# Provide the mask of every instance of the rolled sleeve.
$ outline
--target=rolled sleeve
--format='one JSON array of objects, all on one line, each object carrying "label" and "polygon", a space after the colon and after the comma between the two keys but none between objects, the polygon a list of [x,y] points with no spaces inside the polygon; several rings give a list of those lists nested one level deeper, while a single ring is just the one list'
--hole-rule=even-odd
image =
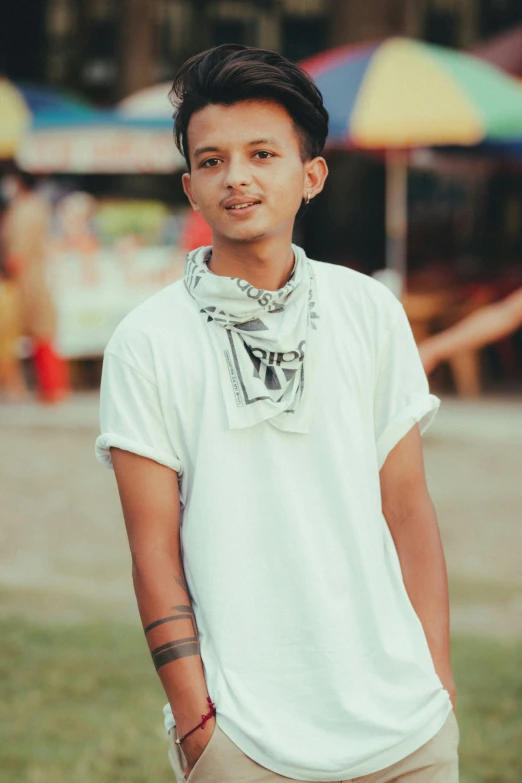
[{"label": "rolled sleeve", "polygon": [[398,308],[397,315],[379,359],[374,396],[374,416],[376,449],[379,470],[382,468],[390,452],[417,422],[423,435],[431,424],[440,406],[440,399],[430,392],[428,382],[407,316],[401,304],[397,302]]},{"label": "rolled sleeve", "polygon": [[182,466],[174,445],[169,436],[161,409],[157,384],[141,371],[111,352],[106,350],[104,356],[100,397],[100,434],[95,443],[95,456],[106,468],[113,468],[110,448],[114,447],[146,457],[170,468],[181,475]]}]

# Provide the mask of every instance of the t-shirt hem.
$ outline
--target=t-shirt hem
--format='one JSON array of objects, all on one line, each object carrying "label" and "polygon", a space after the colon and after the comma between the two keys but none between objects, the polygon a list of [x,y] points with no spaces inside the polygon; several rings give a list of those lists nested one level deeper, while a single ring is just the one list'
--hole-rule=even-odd
[{"label": "t-shirt hem", "polygon": [[426,394],[416,399],[401,412],[397,417],[392,420],[380,437],[377,443],[378,468],[381,469],[391,451],[416,423],[420,424],[421,435],[429,428],[440,406],[440,399],[432,394]]},{"label": "t-shirt hem", "polygon": [[267,758],[256,752],[246,751],[242,749],[238,741],[233,736],[234,732],[229,732],[229,723],[220,716],[215,716],[221,729],[237,747],[254,761],[268,770],[295,780],[300,780],[304,778],[309,781],[319,783],[337,783],[341,780],[348,780],[376,773],[402,760],[413,753],[434,737],[443,726],[453,708],[448,696],[448,706],[442,717],[442,711],[438,712],[435,717],[418,732],[392,748],[380,754],[374,756],[368,761],[340,772],[330,773],[319,772],[315,774],[303,769],[279,763],[272,758]]},{"label": "t-shirt hem", "polygon": [[372,758],[370,762],[352,769],[348,774],[342,773],[342,778],[346,777],[350,778],[363,776],[376,773],[404,759],[416,751],[429,741],[441,730],[452,710],[451,702],[450,701],[441,719],[441,712],[438,712],[432,720],[417,733],[398,745]]},{"label": "t-shirt hem", "polygon": [[148,446],[116,434],[112,433],[103,433],[97,439],[95,443],[95,456],[106,468],[113,469],[113,465],[111,455],[110,448],[114,447],[122,449],[150,459],[168,467],[181,474],[181,465],[180,461],[170,455],[160,452]]},{"label": "t-shirt hem", "polygon": [[170,730],[175,726],[175,721],[171,715],[165,712],[165,708],[164,710],[164,728],[167,734],[169,734]]}]

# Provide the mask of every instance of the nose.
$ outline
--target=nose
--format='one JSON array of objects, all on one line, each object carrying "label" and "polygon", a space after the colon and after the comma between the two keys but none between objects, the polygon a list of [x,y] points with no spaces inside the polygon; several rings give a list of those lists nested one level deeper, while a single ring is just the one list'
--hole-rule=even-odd
[{"label": "nose", "polygon": [[246,161],[243,157],[235,156],[229,160],[226,171],[225,186],[230,189],[234,189],[249,186],[252,181],[252,172],[247,160]]}]

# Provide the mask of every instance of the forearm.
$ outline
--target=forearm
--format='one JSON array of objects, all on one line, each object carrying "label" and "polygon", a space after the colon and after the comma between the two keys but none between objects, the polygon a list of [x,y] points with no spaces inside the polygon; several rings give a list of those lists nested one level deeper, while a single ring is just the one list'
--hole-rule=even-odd
[{"label": "forearm", "polygon": [[504,311],[502,305],[494,304],[485,307],[479,311],[470,315],[452,327],[429,338],[422,345],[437,357],[437,361],[443,361],[461,351],[477,349],[503,338],[512,330],[511,320],[508,312]]},{"label": "forearm", "polygon": [[202,714],[210,711],[207,700],[208,692],[200,652],[198,631],[180,559],[171,555],[159,556],[155,554],[133,563],[133,581],[139,612],[152,659],[172,709],[180,737],[200,722]]},{"label": "forearm", "polygon": [[413,514],[394,525],[393,535],[407,592],[414,609],[422,625],[437,673],[446,686],[451,685],[449,595],[445,560],[434,508],[431,502],[424,504],[422,513]]}]

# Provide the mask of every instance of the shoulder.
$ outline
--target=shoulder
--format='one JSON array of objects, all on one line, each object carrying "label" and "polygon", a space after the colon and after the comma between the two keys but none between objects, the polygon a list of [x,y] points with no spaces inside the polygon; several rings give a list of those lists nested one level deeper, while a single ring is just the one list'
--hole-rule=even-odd
[{"label": "shoulder", "polygon": [[327,302],[337,302],[340,307],[349,307],[352,314],[362,319],[368,319],[374,326],[389,327],[393,324],[403,308],[401,303],[392,291],[380,281],[368,275],[344,266],[321,261],[310,260],[320,285],[326,290]]},{"label": "shoulder", "polygon": [[105,353],[111,354],[139,369],[148,366],[154,359],[154,354],[168,344],[175,345],[183,336],[185,332],[190,333],[190,322],[194,316],[190,298],[185,290],[183,277],[157,292],[140,304],[124,317],[115,330],[105,349]]}]

